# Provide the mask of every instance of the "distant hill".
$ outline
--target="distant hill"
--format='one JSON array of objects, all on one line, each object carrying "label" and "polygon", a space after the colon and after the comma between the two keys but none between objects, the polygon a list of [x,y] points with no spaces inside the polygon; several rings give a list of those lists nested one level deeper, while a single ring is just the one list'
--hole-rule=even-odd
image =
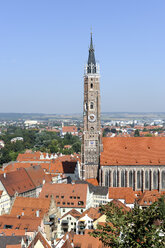
[{"label": "distant hill", "polygon": [[[34,113],[0,113],[0,121],[4,120],[8,121],[13,120],[28,120],[26,119],[35,120],[41,120],[45,121],[65,119],[76,120],[82,120],[83,116],[84,115],[80,113],[70,114],[52,114]],[[165,120],[165,112],[103,112],[101,115],[101,119],[105,121],[108,120],[126,120],[139,119],[137,120],[144,119],[142,120],[149,119],[158,119]]]}]

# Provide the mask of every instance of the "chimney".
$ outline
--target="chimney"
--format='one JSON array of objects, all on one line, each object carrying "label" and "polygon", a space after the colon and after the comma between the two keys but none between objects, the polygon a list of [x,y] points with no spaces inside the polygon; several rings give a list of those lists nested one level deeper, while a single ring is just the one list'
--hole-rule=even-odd
[{"label": "chimney", "polygon": [[39,217],[39,210],[37,210],[36,213],[36,217]]}]

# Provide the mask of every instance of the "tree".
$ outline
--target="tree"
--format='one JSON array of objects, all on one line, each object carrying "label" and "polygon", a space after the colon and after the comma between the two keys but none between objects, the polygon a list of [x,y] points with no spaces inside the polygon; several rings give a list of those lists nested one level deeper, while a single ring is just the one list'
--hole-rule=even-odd
[{"label": "tree", "polygon": [[117,207],[113,203],[109,203],[108,206],[101,207],[101,211],[106,215],[106,222],[104,226],[98,226],[98,229],[93,231],[92,236],[97,237],[103,242],[103,244],[109,247],[130,248],[139,248],[141,247],[146,248],[150,247],[157,248],[161,248],[165,247],[165,239],[163,225],[164,227],[164,201],[156,202],[152,204],[152,205],[145,209],[141,209],[136,205],[131,211],[127,212],[123,211]]},{"label": "tree", "polygon": [[134,135],[134,137],[139,137],[140,135],[139,131],[140,130],[136,129]]},{"label": "tree", "polygon": [[73,144],[72,147],[72,148],[75,153],[79,153],[81,150],[81,143],[79,142],[77,142]]}]

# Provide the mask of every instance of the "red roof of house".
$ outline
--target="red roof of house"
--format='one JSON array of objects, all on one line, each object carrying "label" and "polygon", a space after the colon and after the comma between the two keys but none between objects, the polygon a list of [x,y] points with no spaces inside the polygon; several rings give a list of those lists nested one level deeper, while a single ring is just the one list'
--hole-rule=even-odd
[{"label": "red roof of house", "polygon": [[121,199],[125,200],[125,203],[128,204],[132,204],[134,203],[136,198],[135,193],[131,187],[110,187],[109,190],[109,199]]},{"label": "red roof of house", "polygon": [[94,185],[94,186],[98,186],[99,185],[97,179],[91,178],[85,180],[87,181],[87,182]]},{"label": "red roof of house", "polygon": [[24,168],[21,168],[16,171],[10,172],[5,174],[1,174],[0,176],[0,180],[3,185],[10,196],[13,196],[16,192],[21,193],[29,191],[35,189],[35,186],[33,182],[32,181]]},{"label": "red roof of house", "polygon": [[8,215],[3,215],[1,216],[0,217],[0,229],[5,229],[6,224],[7,225],[9,226],[10,224],[11,228],[9,229],[15,230],[13,229],[27,230],[27,232],[33,232],[38,230],[38,226],[42,225],[41,224],[41,221],[42,219],[38,217],[30,217],[20,216],[19,218],[14,216]]},{"label": "red roof of house", "polygon": [[65,133],[69,132],[67,133],[73,133],[77,132],[77,127],[75,126],[63,126],[62,128],[62,132]]},{"label": "red roof of house", "polygon": [[103,137],[102,142],[103,140],[103,151],[101,154],[100,162],[101,166],[118,165],[165,165],[165,137],[117,137],[111,138]]},{"label": "red roof of house", "polygon": [[85,208],[86,206],[87,193],[88,185],[86,184],[53,184],[45,183],[43,187],[39,197],[44,198],[49,198],[52,194],[56,203],[57,207],[70,208]]},{"label": "red roof of house", "polygon": [[74,216],[73,217],[78,219],[81,215],[81,213],[74,209],[71,210],[62,216],[61,219],[67,216],[68,215]]},{"label": "red roof of house", "polygon": [[99,238],[95,238],[88,233],[92,230],[85,230],[85,234],[83,235],[74,235],[73,240],[74,247],[89,248],[89,247],[92,248],[101,248],[105,247],[101,241],[100,242]]},{"label": "red roof of house", "polygon": [[16,197],[15,201],[14,202],[11,210],[10,213],[11,216],[17,216],[21,215],[25,216],[36,217],[37,213],[38,210],[39,212],[39,216],[41,219],[44,215],[44,214],[48,212],[50,207],[50,198],[48,199],[39,198],[23,197]]},{"label": "red roof of house", "polygon": [[98,212],[100,211],[98,210],[100,209],[91,207],[89,208],[83,212],[79,218],[80,219],[86,215],[92,219],[95,220],[99,218],[102,214]]},{"label": "red roof of house", "polygon": [[14,245],[6,245],[6,248],[21,248],[21,244],[16,244]]},{"label": "red roof of house", "polygon": [[[44,171],[41,167],[40,165],[34,165],[36,166],[32,166],[25,169],[32,181],[35,186],[36,187],[41,186],[43,184],[43,180],[45,180],[45,176],[46,176]],[[48,177],[47,179],[50,183],[51,179],[50,181]]]},{"label": "red roof of house", "polygon": [[165,194],[165,191],[160,193],[159,194],[158,190],[153,190],[151,191],[146,191],[138,197],[138,201],[137,201],[140,206],[148,206],[155,202],[156,201],[163,195]]},{"label": "red roof of house", "polygon": [[15,229],[16,230],[8,229],[0,229],[0,236],[24,236],[25,234],[25,230],[21,230],[17,229],[19,230]]},{"label": "red roof of house", "polygon": [[32,248],[36,245],[39,240],[41,241],[39,242],[41,242],[43,247],[47,248],[51,248],[51,247],[48,242],[41,233],[42,232],[38,232],[37,234],[28,246],[28,248]]},{"label": "red roof of house", "polygon": [[41,152],[37,151],[39,152],[29,153],[27,153],[19,154],[17,158],[17,161],[34,161],[32,160],[36,161],[34,160],[40,160],[40,158]]},{"label": "red roof of house", "polygon": [[130,211],[130,208],[126,206],[125,207],[125,203],[124,205],[121,201],[117,200],[112,200],[112,203],[117,207],[123,210],[124,211]]}]

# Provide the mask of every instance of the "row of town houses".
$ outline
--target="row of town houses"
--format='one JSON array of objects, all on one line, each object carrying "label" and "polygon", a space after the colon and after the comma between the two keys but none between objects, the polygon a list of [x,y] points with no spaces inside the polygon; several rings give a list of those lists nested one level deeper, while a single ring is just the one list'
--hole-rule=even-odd
[{"label": "row of town houses", "polygon": [[158,192],[157,190],[149,191],[135,191],[130,187],[107,187],[99,186],[96,179],[88,179],[85,181],[80,180],[79,174],[80,160],[79,155],[75,154],[71,156],[67,155],[63,156],[62,154],[57,156],[44,154],[40,152],[27,152],[18,155],[17,160],[6,165],[0,170],[0,237],[0,247],[11,242],[21,248],[31,247],[35,248],[40,247],[83,247],[84,242],[92,244],[92,247],[104,247],[101,241],[89,235],[89,231],[97,228],[98,224],[106,222],[106,216],[99,211],[99,206],[103,204],[107,204],[112,201],[118,206],[122,207],[126,212],[133,208],[135,203],[140,205],[143,209],[150,205],[165,193],[164,191]]}]

